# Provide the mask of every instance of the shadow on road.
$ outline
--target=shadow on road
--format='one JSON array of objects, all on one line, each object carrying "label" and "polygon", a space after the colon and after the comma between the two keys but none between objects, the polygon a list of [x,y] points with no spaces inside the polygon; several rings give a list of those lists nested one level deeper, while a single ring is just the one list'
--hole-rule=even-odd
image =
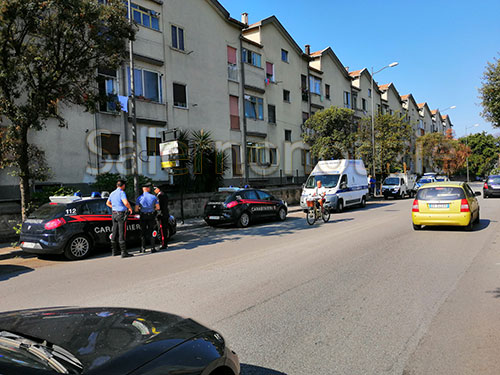
[{"label": "shadow on road", "polygon": [[246,364],[241,364],[241,375],[287,375],[286,373],[274,370],[267,368]]},{"label": "shadow on road", "polygon": [[486,291],[486,293],[493,294],[493,297],[496,298],[500,298],[500,287],[497,288],[497,289],[490,291]]},{"label": "shadow on road", "polygon": [[[454,226],[425,226],[424,225],[423,230],[431,231],[450,232],[463,232],[465,231],[464,227]],[[473,229],[472,232],[476,232],[484,230],[490,225],[491,221],[488,219],[481,219],[479,224],[476,224]]]},{"label": "shadow on road", "polygon": [[14,265],[0,265],[0,281],[5,281],[9,279],[25,273],[33,271],[34,269],[29,267]]},{"label": "shadow on road", "polygon": [[36,255],[27,253],[19,249],[19,250],[8,252],[10,253],[0,254],[0,260],[10,259],[11,258],[19,258],[26,259],[36,257]]}]

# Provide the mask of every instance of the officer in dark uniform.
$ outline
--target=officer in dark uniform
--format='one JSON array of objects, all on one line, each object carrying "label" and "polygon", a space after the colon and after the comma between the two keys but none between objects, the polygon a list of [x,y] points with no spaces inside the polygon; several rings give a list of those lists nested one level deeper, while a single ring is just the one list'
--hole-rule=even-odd
[{"label": "officer in dark uniform", "polygon": [[158,186],[154,186],[154,191],[157,197],[159,202],[160,210],[158,217],[158,221],[160,222],[161,226],[161,232],[162,244],[161,249],[168,249],[168,236],[165,228],[168,228],[168,223],[170,215],[168,205],[168,198],[166,193],[162,192]]},{"label": "officer in dark uniform", "polygon": [[125,188],[125,180],[118,180],[116,185],[117,189],[110,194],[108,199],[106,205],[112,209],[112,235],[111,239],[112,251],[112,256],[118,255],[118,244],[121,251],[121,257],[123,258],[132,256],[127,252],[125,238],[127,212],[132,213],[131,207],[127,199],[126,193],[124,192]]},{"label": "officer in dark uniform", "polygon": [[156,213],[155,211],[160,209],[157,197],[150,192],[152,185],[148,183],[142,186],[143,194],[138,197],[136,201],[136,212],[140,211],[141,240],[141,252],[144,253],[146,249],[146,238],[150,242],[152,254],[156,252],[155,245],[155,239],[153,236],[153,230],[155,225]]}]

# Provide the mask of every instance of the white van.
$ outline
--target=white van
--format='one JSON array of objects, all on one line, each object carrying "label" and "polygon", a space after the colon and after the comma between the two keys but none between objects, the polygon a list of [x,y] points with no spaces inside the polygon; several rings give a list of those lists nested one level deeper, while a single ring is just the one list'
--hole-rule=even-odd
[{"label": "white van", "polygon": [[303,188],[300,203],[302,209],[307,210],[307,206],[306,199],[313,194],[318,180],[320,180],[327,191],[325,205],[329,208],[341,213],[345,207],[358,205],[364,208],[368,194],[368,186],[366,169],[362,160],[345,160],[337,160],[319,161],[309,176]]},{"label": "white van", "polygon": [[412,197],[415,191],[416,175],[408,173],[395,173],[389,175],[384,181],[382,185],[382,192],[384,199],[388,199],[388,197],[401,198],[406,197],[404,196]]}]

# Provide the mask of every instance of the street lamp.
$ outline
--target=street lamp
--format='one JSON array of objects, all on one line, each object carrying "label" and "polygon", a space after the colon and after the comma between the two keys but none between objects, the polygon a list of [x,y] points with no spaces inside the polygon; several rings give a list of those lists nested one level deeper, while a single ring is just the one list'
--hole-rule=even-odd
[{"label": "street lamp", "polygon": [[[374,122],[374,78],[373,80],[374,75],[378,73],[387,68],[391,68],[396,66],[400,63],[396,62],[390,63],[392,64],[387,65],[380,69],[375,72],[373,66],[371,69],[371,109],[372,143],[372,165],[373,175],[375,179],[376,174],[375,165],[375,134],[374,127],[375,129]],[[375,189],[374,194],[375,196],[375,193],[376,189]]]},{"label": "street lamp", "polygon": [[[467,129],[480,126],[478,125],[480,124],[475,124],[471,126],[465,126],[465,132],[466,148],[468,145],[468,140]],[[468,154],[466,158],[467,177],[467,182],[469,182],[469,171],[468,158]]]},{"label": "street lamp", "polygon": [[440,113],[442,113],[446,111],[451,109],[455,109],[457,107],[454,105],[449,107],[448,107],[443,110],[439,110]]}]

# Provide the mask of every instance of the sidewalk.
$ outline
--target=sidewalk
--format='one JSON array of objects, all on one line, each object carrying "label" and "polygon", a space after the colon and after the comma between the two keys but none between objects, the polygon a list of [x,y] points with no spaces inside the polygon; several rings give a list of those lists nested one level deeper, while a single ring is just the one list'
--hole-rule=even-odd
[{"label": "sidewalk", "polygon": [[[8,259],[17,258],[27,258],[36,257],[36,255],[23,252],[19,247],[12,247],[10,243],[0,243],[0,261]],[[195,229],[201,228],[207,226],[204,220],[200,217],[185,219],[183,224],[180,219],[177,219],[177,231],[180,232]],[[288,213],[300,212],[302,210],[299,205],[288,206]]]}]

